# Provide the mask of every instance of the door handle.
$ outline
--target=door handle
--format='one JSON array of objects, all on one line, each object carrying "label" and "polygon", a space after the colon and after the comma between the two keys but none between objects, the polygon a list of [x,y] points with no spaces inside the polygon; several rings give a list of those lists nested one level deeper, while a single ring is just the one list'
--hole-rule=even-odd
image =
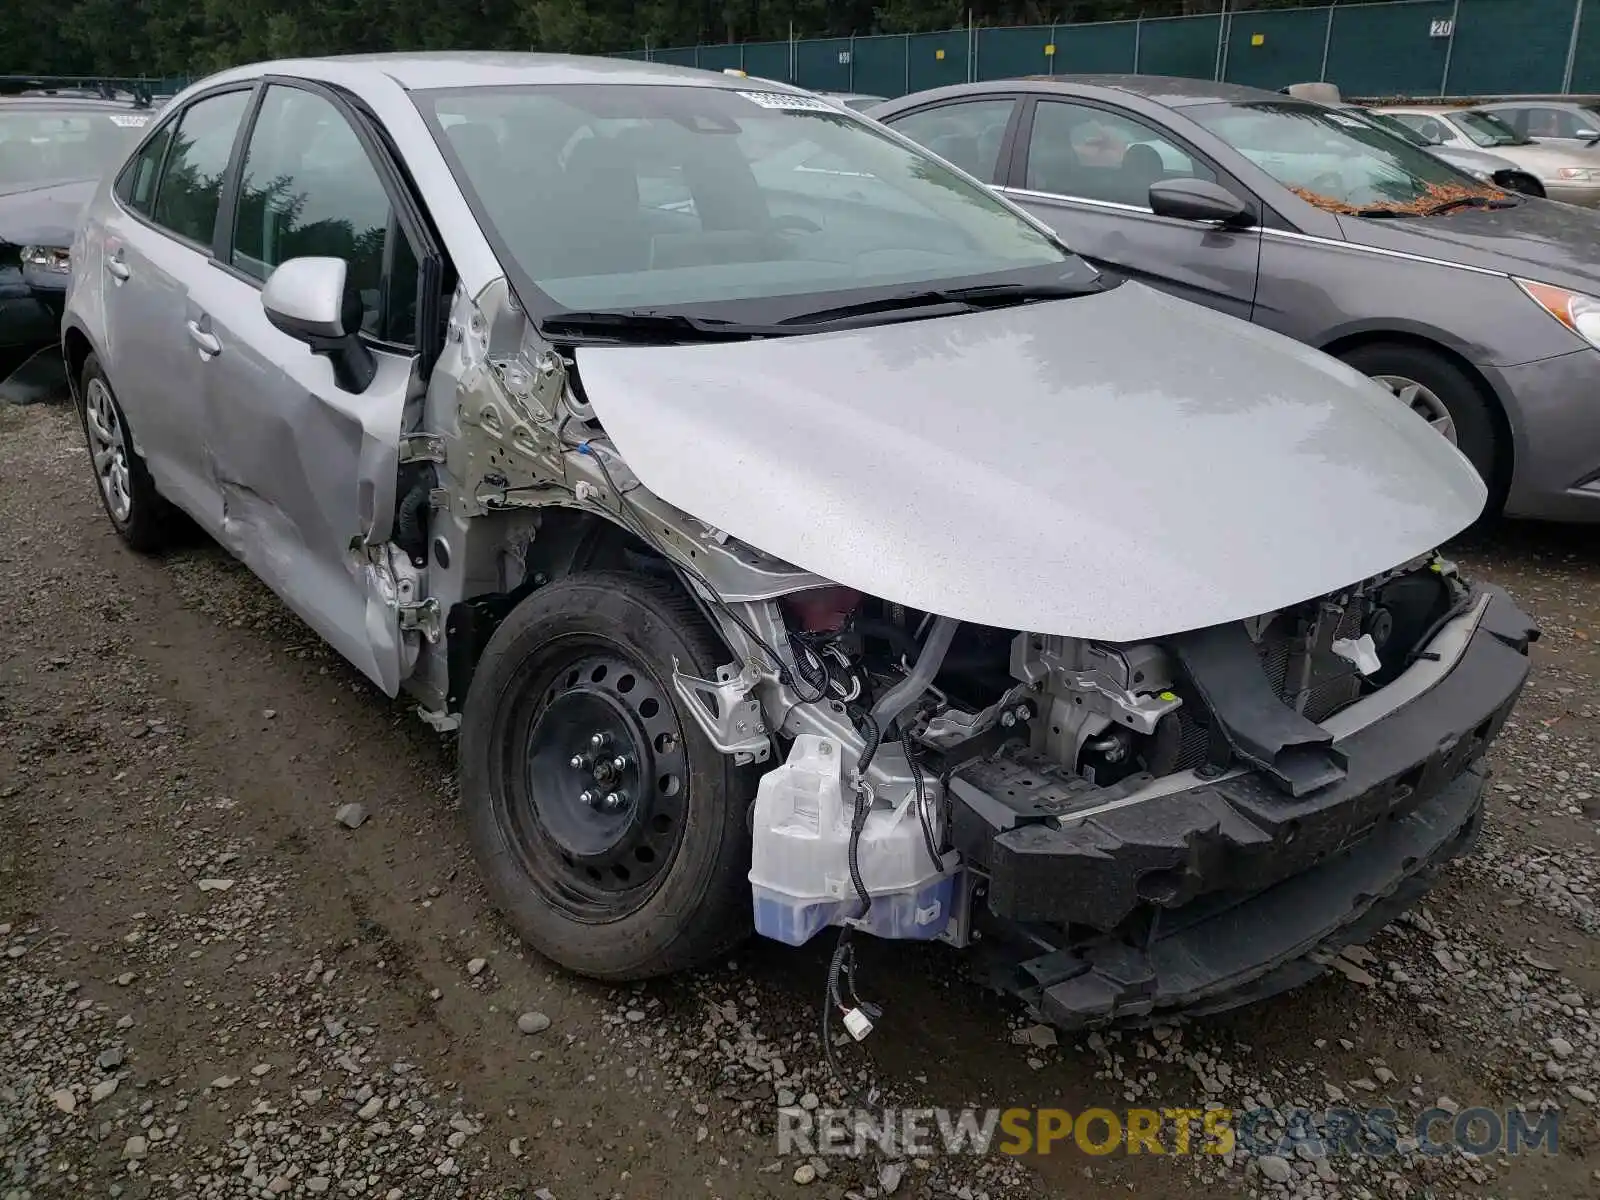
[{"label": "door handle", "polygon": [[191,341],[199,348],[202,354],[209,358],[220,354],[222,350],[222,345],[216,337],[201,327],[197,321],[191,320],[186,323],[187,331]]},{"label": "door handle", "polygon": [[119,258],[112,257],[105,260],[106,271],[119,281],[124,281],[130,278],[132,270]]}]

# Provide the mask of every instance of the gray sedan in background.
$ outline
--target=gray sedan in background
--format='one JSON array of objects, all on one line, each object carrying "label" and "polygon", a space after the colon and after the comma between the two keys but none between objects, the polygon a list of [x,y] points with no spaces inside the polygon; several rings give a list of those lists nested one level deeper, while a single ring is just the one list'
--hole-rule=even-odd
[{"label": "gray sedan in background", "polygon": [[1051,225],[1078,252],[1100,267],[1297,338],[1380,380],[1461,449],[1490,483],[1492,502],[1513,516],[1600,522],[1600,425],[1595,408],[1600,356],[1600,217],[1570,206],[1501,191],[1349,113],[1275,93],[1206,81],[1131,75],[996,81],[937,89],[888,102],[870,114],[995,187]]}]

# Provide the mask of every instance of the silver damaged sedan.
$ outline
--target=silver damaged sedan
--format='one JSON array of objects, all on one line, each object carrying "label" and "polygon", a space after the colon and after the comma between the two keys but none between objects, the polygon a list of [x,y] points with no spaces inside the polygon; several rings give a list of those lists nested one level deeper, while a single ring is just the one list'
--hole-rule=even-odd
[{"label": "silver damaged sedan", "polygon": [[408,694],[435,728],[459,730],[463,809],[486,882],[527,943],[565,968],[610,981],[657,976],[715,958],[753,931],[792,945],[832,934],[824,1018],[863,1038],[882,1014],[857,992],[852,935],[984,944],[1029,1009],[1064,1027],[1224,1008],[1309,979],[1326,953],[1388,921],[1470,844],[1481,820],[1485,752],[1523,688],[1535,627],[1500,591],[1465,580],[1433,549],[1479,515],[1486,488],[1461,454],[1383,389],[1318,351],[1134,283],[1104,280],[1037,221],[898,135],[833,103],[775,83],[616,60],[461,54],[305,60],[229,69],[180,94],[98,192],[74,241],[62,341],[106,513],[130,548],[154,553],[184,513],[242,561],[387,695]]}]

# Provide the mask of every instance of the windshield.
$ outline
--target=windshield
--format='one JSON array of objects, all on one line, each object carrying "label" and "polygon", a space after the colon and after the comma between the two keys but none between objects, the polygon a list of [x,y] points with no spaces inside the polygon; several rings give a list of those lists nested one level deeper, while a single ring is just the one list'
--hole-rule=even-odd
[{"label": "windshield", "polygon": [[1409,215],[1425,213],[1438,205],[1473,196],[1498,199],[1502,195],[1413,144],[1350,114],[1306,103],[1265,101],[1242,104],[1217,103],[1190,107],[1183,111],[1300,197],[1330,211],[1376,215]]},{"label": "windshield", "polygon": [[118,164],[137,139],[149,118],[149,113],[37,108],[0,109],[0,188],[96,178]]},{"label": "windshield", "polygon": [[780,319],[794,313],[849,302],[878,287],[1060,276],[1076,268],[1092,279],[1092,270],[988,193],[865,121],[814,97],[750,89],[641,85],[562,85],[440,90],[414,94],[519,289],[537,289],[522,301],[536,309],[585,311],[719,305],[721,315],[748,321]]},{"label": "windshield", "polygon": [[1525,138],[1500,118],[1486,112],[1472,111],[1461,111],[1448,114],[1448,119],[1479,147],[1487,147],[1531,144],[1531,139]]}]

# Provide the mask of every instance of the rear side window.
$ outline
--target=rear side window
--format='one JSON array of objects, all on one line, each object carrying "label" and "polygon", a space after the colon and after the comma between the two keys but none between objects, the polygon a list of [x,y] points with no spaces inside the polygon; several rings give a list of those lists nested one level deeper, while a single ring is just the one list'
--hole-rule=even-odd
[{"label": "rear side window", "polygon": [[168,122],[158,130],[132,159],[124,167],[117,180],[116,195],[129,207],[146,216],[151,214],[157,179],[166,149],[172,138],[173,122]]},{"label": "rear side window", "polygon": [[991,183],[996,182],[999,155],[1015,101],[1003,99],[960,102],[917,111],[891,122],[893,128],[979,179]]},{"label": "rear side window", "polygon": [[237,131],[250,97],[250,92],[241,90],[204,98],[189,106],[180,116],[157,191],[151,218],[158,224],[184,238],[208,246],[213,241],[222,188]]}]

